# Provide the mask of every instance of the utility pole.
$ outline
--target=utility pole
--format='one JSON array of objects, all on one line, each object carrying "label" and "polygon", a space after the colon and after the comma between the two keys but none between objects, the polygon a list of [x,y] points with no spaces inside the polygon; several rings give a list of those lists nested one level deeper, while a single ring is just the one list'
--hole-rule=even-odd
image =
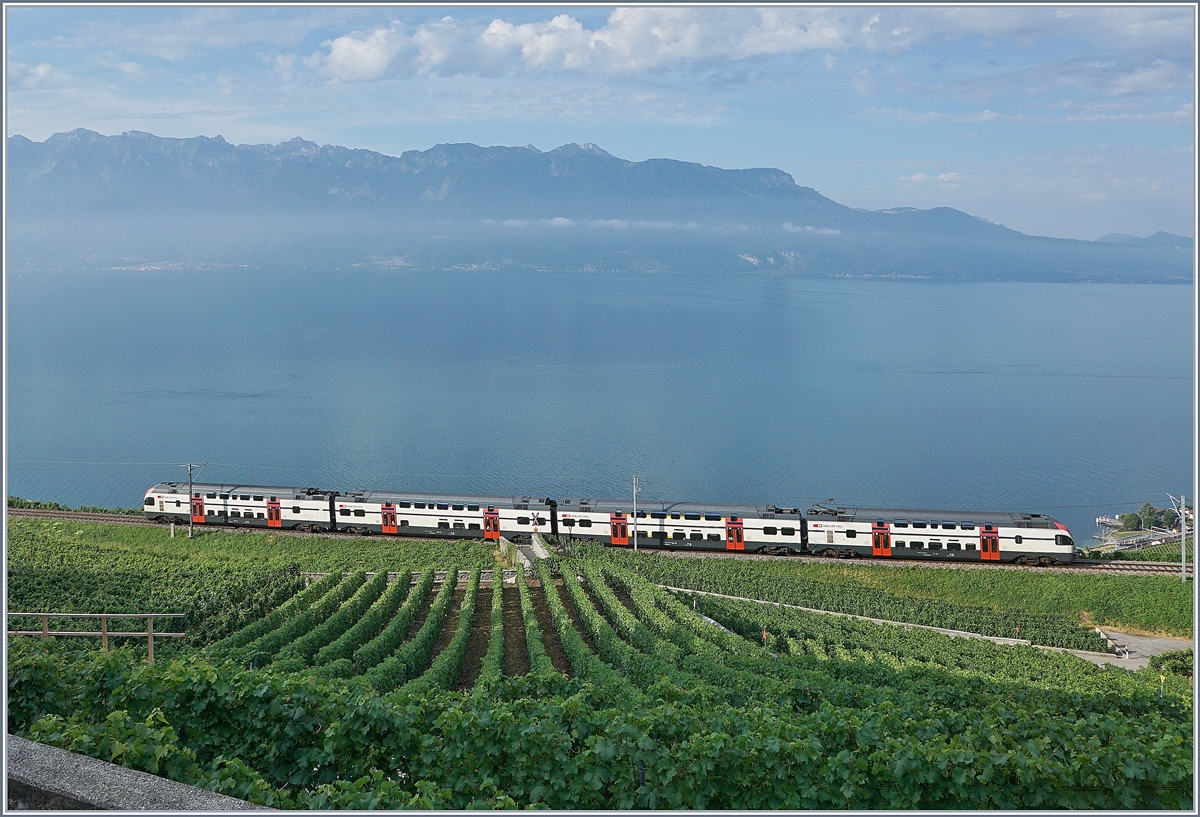
[{"label": "utility pole", "polygon": [[1187,579],[1186,570],[1187,563],[1186,552],[1186,538],[1187,532],[1186,509],[1185,497],[1181,493],[1180,502],[1181,534],[1181,580],[1185,583]]},{"label": "utility pole", "polygon": [[201,470],[209,463],[198,464],[188,463],[186,466],[188,470],[188,482],[189,488],[188,492],[189,506],[189,528],[188,539],[194,539],[194,521],[195,509],[194,498],[193,475],[193,467]]},{"label": "utility pole", "polygon": [[[1186,568],[1187,564],[1186,551],[1187,526],[1185,497],[1181,494],[1177,504],[1181,530],[1181,581],[1187,582]],[[1172,495],[1167,494],[1174,505],[1176,500]]]},{"label": "utility pole", "polygon": [[188,539],[194,539],[194,516],[193,477],[192,469],[194,464],[188,463],[189,489],[188,493],[189,503],[189,530]]},{"label": "utility pole", "polygon": [[632,479],[633,489],[633,524],[634,550],[638,551],[637,510],[637,496],[639,487],[637,475],[633,475]]}]

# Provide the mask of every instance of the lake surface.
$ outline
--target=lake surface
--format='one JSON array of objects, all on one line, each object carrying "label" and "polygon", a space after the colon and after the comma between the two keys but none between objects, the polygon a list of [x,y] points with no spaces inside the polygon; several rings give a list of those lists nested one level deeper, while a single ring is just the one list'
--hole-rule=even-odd
[{"label": "lake surface", "polygon": [[487,272],[420,273],[371,270],[96,272],[8,278],[8,493],[71,505],[138,506],[145,489],[158,481],[187,478],[180,462],[207,462],[200,479],[251,483],[594,498],[628,496],[636,472],[645,498],[805,505],[833,497],[838,503],[1048,512],[1068,524],[1082,543],[1094,532],[1094,517],[1192,492],[1192,287],[1066,284],[941,284],[750,275]]}]

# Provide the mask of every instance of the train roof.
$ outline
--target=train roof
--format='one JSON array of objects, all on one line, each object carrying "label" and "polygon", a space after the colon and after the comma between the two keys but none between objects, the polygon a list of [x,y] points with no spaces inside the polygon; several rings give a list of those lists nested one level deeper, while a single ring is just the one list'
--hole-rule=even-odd
[{"label": "train roof", "polygon": [[477,504],[482,506],[509,507],[516,509],[549,508],[546,497],[520,496],[446,494],[374,490],[345,492],[341,496],[350,501],[377,501],[386,502],[409,501],[461,504]]},{"label": "train roof", "polygon": [[[796,506],[779,506],[772,504],[739,504],[647,501],[639,499],[637,507],[639,512],[662,511],[677,513],[719,514],[725,518],[734,515],[744,518],[806,518],[812,521],[873,522],[882,519],[888,522],[902,521],[947,521],[1015,527],[1056,528],[1060,524],[1047,514],[1034,513],[941,509],[857,507],[826,508],[818,506],[807,508]],[[632,499],[613,500],[584,498],[575,500],[559,500],[558,512],[631,512]]]},{"label": "train roof", "polygon": [[[1038,513],[916,508],[789,506],[770,504],[742,504],[658,501],[638,499],[638,511],[698,514],[719,514],[723,517],[737,516],[743,518],[805,518],[815,522],[823,520],[844,522],[907,521],[948,521],[1013,527],[1056,528],[1062,524],[1049,515]],[[532,496],[445,494],[417,492],[370,490],[342,492],[308,487],[248,485],[243,484],[195,482],[192,489],[197,492],[244,493],[294,498],[340,496],[349,501],[371,501],[390,502],[407,501],[489,505],[523,510],[549,508],[553,498]],[[630,513],[633,509],[632,499],[595,499],[584,497],[557,500],[559,513]],[[186,492],[188,482],[160,482],[147,493]]]}]

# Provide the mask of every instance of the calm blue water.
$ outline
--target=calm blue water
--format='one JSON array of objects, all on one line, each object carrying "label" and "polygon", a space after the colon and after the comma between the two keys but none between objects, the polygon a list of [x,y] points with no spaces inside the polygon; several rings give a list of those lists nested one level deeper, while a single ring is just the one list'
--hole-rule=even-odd
[{"label": "calm blue water", "polygon": [[1129,510],[1192,489],[1191,288],[1175,286],[916,283],[744,276],[344,271],[103,272],[8,279],[8,493],[64,503],[135,506],[153,482],[187,477],[179,462],[209,462],[202,479],[334,487],[570,496],[626,496],[633,472],[639,474],[645,498],[802,504],[834,497],[839,503],[1030,510],[1052,513],[1088,539],[1097,513]]}]

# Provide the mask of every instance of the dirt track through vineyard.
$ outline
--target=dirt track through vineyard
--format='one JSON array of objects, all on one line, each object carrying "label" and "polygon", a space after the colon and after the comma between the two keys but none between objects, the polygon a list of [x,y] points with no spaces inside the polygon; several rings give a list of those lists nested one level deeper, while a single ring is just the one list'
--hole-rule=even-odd
[{"label": "dirt track through vineyard", "polygon": [[426,596],[419,612],[414,619],[405,638],[406,641],[412,639],[418,633],[429,613],[437,593],[438,587],[435,585]]},{"label": "dirt track through vineyard", "polygon": [[556,583],[555,588],[559,595],[563,606],[569,617],[575,630],[579,633],[585,643],[592,653],[599,654],[594,643],[570,597],[561,583]]},{"label": "dirt track through vineyard", "polygon": [[456,631],[461,613],[461,606],[466,593],[466,585],[460,582],[455,588],[444,618],[440,632],[425,668],[432,664],[453,638]]},{"label": "dirt track through vineyard", "polygon": [[546,650],[556,670],[567,676],[571,675],[571,666],[559,640],[546,600],[543,594],[544,588],[539,584],[529,582],[528,587]]},{"label": "dirt track through vineyard", "polygon": [[[504,586],[502,603],[504,636],[504,675],[511,677],[525,675],[530,669],[527,644],[522,614],[519,589],[515,586]],[[543,634],[543,643],[547,639]]]},{"label": "dirt track through vineyard", "polygon": [[477,592],[474,614],[464,662],[457,687],[459,691],[469,690],[475,683],[482,668],[482,663],[488,649],[491,629],[491,616],[492,594],[498,591],[492,587],[481,584]]}]

